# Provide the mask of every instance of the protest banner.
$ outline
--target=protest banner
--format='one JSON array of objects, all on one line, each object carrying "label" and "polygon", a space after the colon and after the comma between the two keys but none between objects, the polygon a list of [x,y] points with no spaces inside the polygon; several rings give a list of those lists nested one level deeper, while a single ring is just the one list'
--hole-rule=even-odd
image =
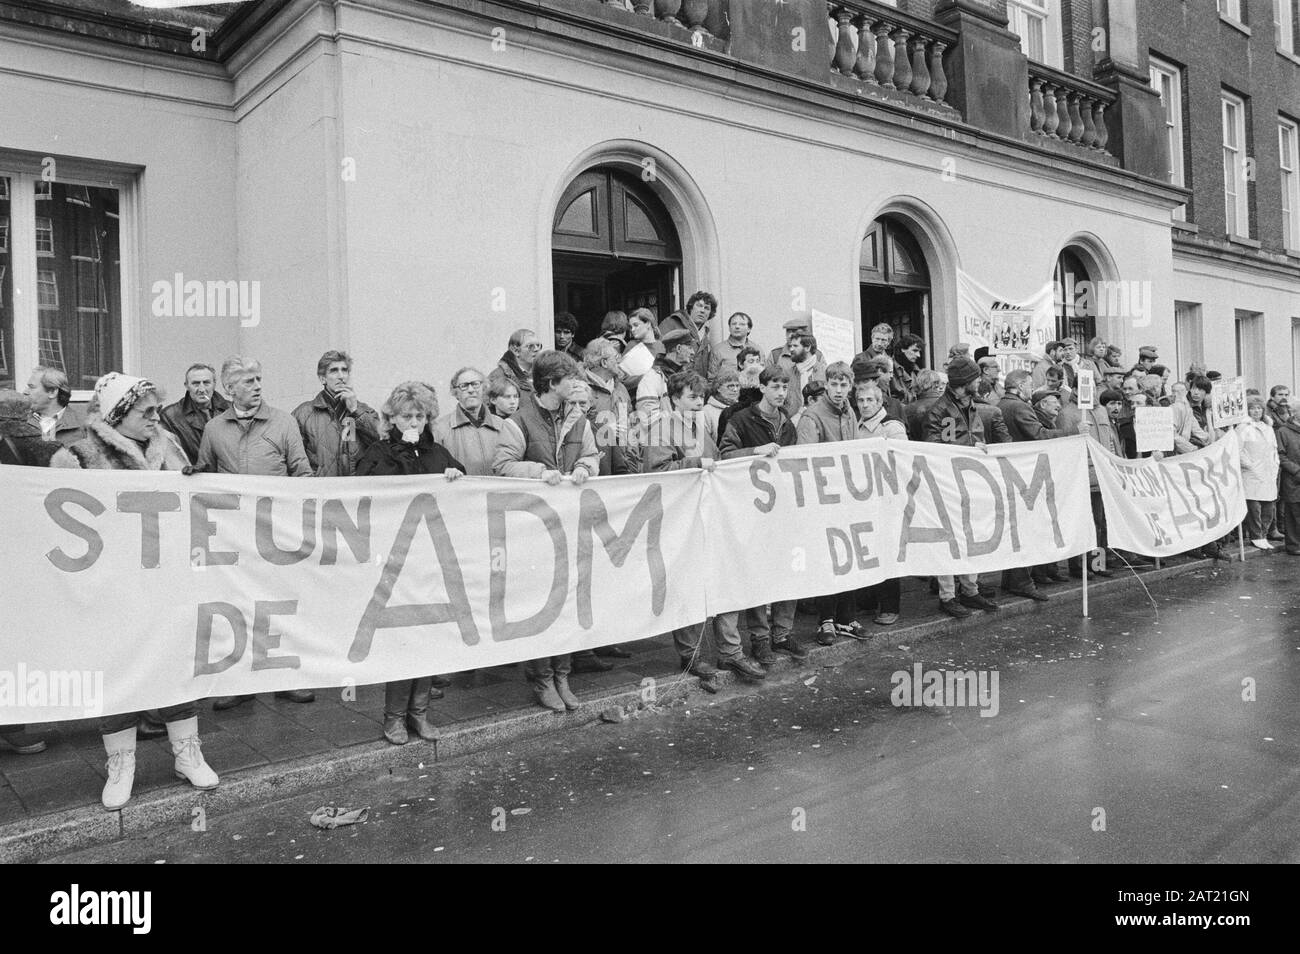
[{"label": "protest banner", "polygon": [[1247,512],[1241,473],[1239,437],[1231,430],[1222,439],[1195,452],[1162,459],[1126,460],[1113,455],[1089,438],[1089,451],[1103,498],[1109,546],[1152,556],[1171,556],[1215,541],[1237,528]]},{"label": "protest banner", "polygon": [[857,351],[856,346],[853,322],[833,316],[813,309],[811,310],[812,332],[816,339],[818,348],[823,354],[827,364],[839,361],[847,363],[852,361]]},{"label": "protest banner", "polygon": [[1054,338],[1055,318],[1053,303],[1053,286],[1049,283],[1028,299],[1021,301],[1008,301],[983,286],[966,273],[958,270],[959,340],[971,345],[972,355],[982,347],[987,347],[990,354],[996,357],[1004,374],[1019,369],[1031,370],[1036,359],[1044,354],[1046,344]]},{"label": "protest banner", "polygon": [[498,665],[662,634],[723,610],[836,592],[900,575],[980,572],[1059,559],[1094,547],[1083,440],[1065,439],[981,450],[904,442],[853,442],[783,449],[779,457],[723,461],[712,474],[697,470],[594,479],[581,486],[495,478],[295,479],[125,471],[83,471],[0,466],[0,557],[9,574],[0,601],[0,724],[47,722],[155,708],[207,697],[373,683]]},{"label": "protest banner", "polygon": [[776,458],[747,458],[720,464],[711,477],[705,514],[711,559],[703,561],[710,615],[775,601],[838,593],[894,577],[975,573],[1045,563],[1076,555],[1095,547],[1084,440],[1074,437],[1026,444],[989,445],[988,450],[898,441],[858,441],[782,449]]},{"label": "protest banner", "polygon": [[[579,486],[497,478],[294,479],[156,472],[55,470],[0,466],[0,552],[7,578],[0,599],[0,724],[49,721],[165,706],[207,697],[362,684],[492,666],[654,635],[703,620],[701,471],[601,479]],[[98,672],[102,698],[87,698]],[[65,696],[80,685],[83,699]]]},{"label": "protest banner", "polygon": [[1080,368],[1077,372],[1077,402],[1080,410],[1089,410],[1093,409],[1096,395],[1094,375],[1091,369]]},{"label": "protest banner", "polygon": [[1229,382],[1220,380],[1213,383],[1210,398],[1211,425],[1216,428],[1226,428],[1245,422],[1248,418],[1246,406],[1246,387],[1244,378],[1238,377]]},{"label": "protest banner", "polygon": [[1174,450],[1175,427],[1172,407],[1163,407],[1138,406],[1134,410],[1134,427],[1137,453],[1143,453],[1153,451],[1169,452]]}]

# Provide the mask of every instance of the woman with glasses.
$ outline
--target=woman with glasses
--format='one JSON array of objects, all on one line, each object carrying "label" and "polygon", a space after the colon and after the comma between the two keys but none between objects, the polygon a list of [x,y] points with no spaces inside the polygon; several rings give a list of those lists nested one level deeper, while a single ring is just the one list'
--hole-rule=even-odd
[{"label": "woman with glasses", "polygon": [[[86,419],[87,437],[54,453],[50,467],[193,472],[187,456],[175,437],[160,426],[160,405],[153,382],[111,371],[97,381]],[[107,780],[102,793],[102,803],[107,810],[120,809],[130,800],[134,779],[138,713],[130,711],[101,718],[99,726],[107,756]],[[217,787],[219,778],[203,759],[198,734],[197,706],[194,701],[159,709],[174,752],[174,772],[200,790]]]}]

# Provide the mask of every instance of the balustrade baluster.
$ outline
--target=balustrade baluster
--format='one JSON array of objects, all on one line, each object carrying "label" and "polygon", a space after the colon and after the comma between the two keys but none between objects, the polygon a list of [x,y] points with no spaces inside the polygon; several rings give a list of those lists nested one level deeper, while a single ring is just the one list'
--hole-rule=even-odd
[{"label": "balustrade baluster", "polygon": [[874,36],[871,31],[871,19],[865,14],[860,17],[859,27],[858,50],[855,72],[860,79],[872,85],[876,85],[877,81],[874,74],[876,63],[876,44]]},{"label": "balustrade baluster", "polygon": [[935,102],[944,103],[946,92],[949,87],[943,62],[943,53],[947,46],[944,41],[936,40],[931,49],[930,69],[931,83],[929,95]]},{"label": "balustrade baluster", "polygon": [[917,36],[912,41],[912,81],[909,88],[914,95],[923,96],[928,92],[931,82],[930,74],[926,64],[925,55],[927,42],[925,38]]},{"label": "balustrade baluster", "polygon": [[1049,82],[1043,82],[1043,102],[1044,114],[1041,129],[1042,134],[1048,137],[1055,137],[1056,130],[1059,124],[1059,115],[1056,100],[1056,85]]},{"label": "balustrade baluster", "polygon": [[1043,129],[1044,107],[1042,89],[1043,81],[1038,78],[1030,78],[1030,124],[1032,132],[1042,134]]},{"label": "balustrade baluster", "polygon": [[893,82],[894,88],[905,92],[909,89],[912,77],[911,67],[908,50],[908,40],[910,36],[910,31],[899,27],[894,34],[895,50],[895,68]]},{"label": "balustrade baluster", "polygon": [[891,29],[890,24],[879,22],[874,25],[873,31],[876,35],[877,53],[875,75],[879,85],[885,88],[894,88],[894,46],[889,36]]}]

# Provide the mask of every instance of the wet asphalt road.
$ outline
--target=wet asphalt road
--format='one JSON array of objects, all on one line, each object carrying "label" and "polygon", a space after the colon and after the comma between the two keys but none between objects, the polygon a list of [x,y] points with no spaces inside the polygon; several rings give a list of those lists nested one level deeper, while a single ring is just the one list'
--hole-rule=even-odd
[{"label": "wet asphalt road", "polygon": [[[601,724],[412,772],[354,781],[342,786],[208,819],[205,833],[180,828],[63,857],[76,862],[581,862],[585,861],[1154,862],[1297,862],[1300,851],[1300,560],[1277,555],[1179,577],[1153,590],[1156,609],[1139,588],[1126,590],[1117,601],[1094,601],[1092,620],[1081,619],[1077,600],[1059,599],[1032,614],[1004,621],[989,615],[985,631],[908,646],[885,634],[860,661],[832,668],[810,668],[788,684],[715,696],[703,706],[665,705],[619,725]],[[982,718],[977,707],[893,707],[890,675],[917,663],[928,669],[997,670],[999,712]],[[370,806],[367,823],[325,833],[307,820],[319,805]],[[1243,680],[1253,680],[1255,701],[1243,701]]]}]

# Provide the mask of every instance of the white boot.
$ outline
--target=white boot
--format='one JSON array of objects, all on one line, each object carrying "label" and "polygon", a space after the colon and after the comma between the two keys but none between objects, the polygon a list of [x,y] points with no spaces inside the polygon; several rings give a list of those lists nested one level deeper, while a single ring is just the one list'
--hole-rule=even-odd
[{"label": "white boot", "polygon": [[131,798],[135,770],[136,726],[134,721],[129,728],[102,737],[108,757],[106,768],[108,777],[102,793],[102,804],[109,811],[121,809]]},{"label": "white boot", "polygon": [[198,733],[198,717],[191,718],[167,723],[167,730],[175,758],[174,769],[177,777],[187,780],[195,787],[204,790],[215,788],[219,781],[217,774],[208,766],[202,755]]}]

